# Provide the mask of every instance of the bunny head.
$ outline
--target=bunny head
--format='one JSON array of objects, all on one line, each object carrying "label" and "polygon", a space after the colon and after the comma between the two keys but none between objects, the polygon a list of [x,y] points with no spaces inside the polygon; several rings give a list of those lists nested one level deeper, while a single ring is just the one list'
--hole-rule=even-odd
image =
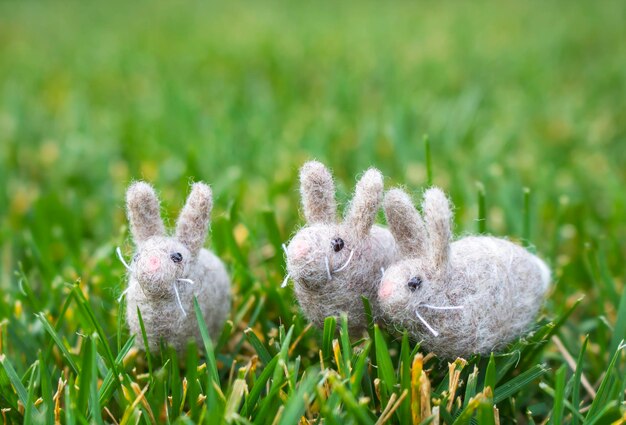
[{"label": "bunny head", "polygon": [[127,190],[127,212],[131,227],[131,231],[136,247],[136,253],[129,267],[131,278],[137,281],[147,298],[169,298],[174,295],[173,282],[184,280],[195,263],[206,238],[212,206],[212,193],[210,187],[202,183],[195,183],[177,222],[174,236],[168,236],[160,216],[159,200],[153,188],[145,182],[136,182]]},{"label": "bunny head", "polygon": [[337,207],[335,199],[335,188],[332,175],[324,165],[314,160],[303,165],[300,172],[300,187],[303,209],[307,224],[298,231],[286,248],[288,274],[304,290],[315,290],[327,288],[327,284],[333,283],[337,286],[361,284],[365,276],[380,276],[381,265],[374,253],[381,228],[374,226],[376,215],[382,203],[383,191],[383,179],[381,173],[373,168],[366,171],[358,183],[348,211],[342,223],[337,220]]},{"label": "bunny head", "polygon": [[[423,205],[424,220],[413,205],[410,196],[400,189],[392,189],[385,195],[384,210],[390,230],[396,240],[402,260],[389,267],[385,272],[378,293],[379,302],[383,311],[390,316],[396,316],[398,312],[416,311],[421,306],[432,307],[449,302],[446,297],[448,266],[450,247],[452,214],[448,200],[440,189],[434,188],[425,191]],[[415,318],[415,314],[408,317]],[[447,307],[436,307],[443,309]]]}]

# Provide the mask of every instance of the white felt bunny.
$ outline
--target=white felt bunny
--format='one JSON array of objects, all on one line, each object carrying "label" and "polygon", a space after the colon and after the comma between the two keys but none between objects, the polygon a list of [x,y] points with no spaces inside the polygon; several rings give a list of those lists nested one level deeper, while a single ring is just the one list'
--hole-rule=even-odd
[{"label": "white felt bunny", "polygon": [[507,240],[484,236],[470,236],[451,243],[451,229],[452,213],[448,199],[440,189],[433,188],[426,191],[422,206],[424,221],[413,205],[410,197],[400,189],[390,190],[385,196],[384,209],[390,229],[396,240],[403,259],[386,269],[379,292],[379,300],[386,321],[399,328],[406,328],[414,339],[421,341],[424,347],[442,357],[451,358],[477,353],[484,354],[498,349],[519,336],[527,329],[539,309],[550,281],[550,271],[544,262],[521,247]]},{"label": "white felt bunny", "polygon": [[326,316],[337,316],[346,312],[351,330],[360,332],[368,325],[360,296],[366,296],[371,302],[374,315],[378,316],[377,292],[383,269],[387,267],[396,259],[397,251],[393,237],[388,230],[375,224],[375,218],[381,206],[383,194],[383,177],[377,169],[368,169],[357,184],[354,196],[343,222],[338,222],[333,178],[327,168],[319,162],[312,161],[303,165],[300,174],[302,204],[307,224],[298,231],[286,248],[288,276],[294,280],[295,293],[304,313],[316,326],[321,327]]},{"label": "white felt bunny", "polygon": [[196,297],[211,336],[217,338],[230,309],[230,279],[220,259],[203,247],[207,235],[212,205],[212,193],[210,187],[202,183],[195,183],[177,222],[175,236],[168,236],[160,216],[159,202],[153,188],[145,182],[137,182],[130,186],[127,192],[127,212],[136,249],[131,265],[126,265],[129,271],[129,284],[126,292],[127,306],[126,317],[131,333],[136,334],[136,345],[144,347],[137,311],[139,307],[144,324],[150,349],[157,350],[161,339],[179,351],[183,350],[190,339],[201,342],[198,324],[194,312],[193,298]]}]

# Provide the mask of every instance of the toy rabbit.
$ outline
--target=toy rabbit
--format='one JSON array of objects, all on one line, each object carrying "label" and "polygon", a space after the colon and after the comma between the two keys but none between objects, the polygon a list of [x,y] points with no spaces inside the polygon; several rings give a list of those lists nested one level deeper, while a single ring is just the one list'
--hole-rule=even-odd
[{"label": "toy rabbit", "polygon": [[202,248],[207,234],[212,206],[212,193],[210,187],[202,183],[195,183],[177,222],[175,236],[168,236],[160,216],[160,208],[158,199],[153,188],[145,182],[136,182],[127,190],[127,212],[136,248],[136,252],[130,265],[125,263],[118,248],[118,255],[129,271],[129,285],[126,291],[127,303],[126,317],[131,332],[137,335],[136,342],[139,347],[143,347],[137,309],[141,311],[150,350],[157,350],[161,339],[181,352],[190,338],[201,342],[198,324],[195,316],[193,298],[196,297],[211,336],[217,338],[230,309],[230,279],[222,262],[212,252]]},{"label": "toy rabbit", "polygon": [[348,323],[352,331],[362,331],[367,326],[367,322],[361,296],[367,297],[371,302],[374,315],[378,314],[377,292],[383,269],[387,267],[396,259],[397,251],[393,237],[387,229],[374,224],[377,213],[381,206],[383,194],[383,177],[377,169],[369,169],[358,182],[353,199],[343,222],[337,222],[334,181],[331,174],[323,164],[312,160],[302,166],[300,174],[302,204],[307,225],[301,228],[285,248],[288,274],[283,287],[290,276],[295,283],[295,294],[304,313],[311,322],[320,328],[327,316],[338,316],[344,311],[348,316]]},{"label": "toy rabbit", "polygon": [[519,336],[526,330],[539,308],[550,281],[550,271],[544,262],[521,247],[507,240],[483,236],[470,236],[451,243],[451,230],[452,212],[447,198],[439,188],[433,188],[426,191],[422,205],[424,220],[414,207],[409,196],[400,189],[391,190],[385,196],[384,209],[389,227],[396,240],[403,259],[386,269],[379,292],[379,301],[386,321],[405,329],[427,349],[444,358],[451,358],[477,353],[484,354],[498,349]]}]

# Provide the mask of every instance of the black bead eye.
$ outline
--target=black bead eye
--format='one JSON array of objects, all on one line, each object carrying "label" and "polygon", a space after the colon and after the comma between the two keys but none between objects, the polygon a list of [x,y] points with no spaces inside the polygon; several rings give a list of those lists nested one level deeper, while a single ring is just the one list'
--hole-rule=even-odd
[{"label": "black bead eye", "polygon": [[171,260],[175,263],[180,263],[183,259],[183,257],[181,253],[175,252],[177,253],[172,253],[170,256]]},{"label": "black bead eye", "polygon": [[408,286],[411,291],[414,291],[421,286],[422,282],[422,279],[418,277],[413,277],[407,282]]},{"label": "black bead eye", "polygon": [[343,239],[339,238],[334,238],[333,240],[332,238],[331,244],[334,251],[337,252],[341,251],[344,247],[344,243]]}]

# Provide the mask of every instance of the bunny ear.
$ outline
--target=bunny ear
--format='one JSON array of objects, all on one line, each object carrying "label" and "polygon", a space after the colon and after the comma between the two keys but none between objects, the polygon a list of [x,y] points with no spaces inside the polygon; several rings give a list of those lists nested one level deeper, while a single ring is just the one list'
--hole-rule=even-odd
[{"label": "bunny ear", "polygon": [[144,182],[136,182],[129,187],[126,195],[127,215],[130,222],[132,235],[136,244],[140,245],[152,236],[161,236],[165,235],[165,228],[160,216],[160,207],[158,198],[152,186]]},{"label": "bunny ear", "polygon": [[451,238],[451,230],[452,214],[449,200],[440,188],[431,188],[425,192],[422,206],[431,245],[431,255],[437,268],[442,268],[447,265],[449,254]]},{"label": "bunny ear", "polygon": [[384,188],[382,175],[376,168],[369,168],[356,185],[356,189],[345,220],[348,225],[355,230],[358,236],[364,236],[368,234],[375,221],[377,213],[381,206]]},{"label": "bunny ear", "polygon": [[426,230],[421,216],[415,207],[409,195],[401,189],[392,189],[385,194],[384,205],[384,209],[387,222],[403,257],[416,257],[424,254],[427,250]]},{"label": "bunny ear", "polygon": [[315,161],[311,161],[304,164],[300,171],[300,189],[304,214],[308,223],[332,223],[336,221],[336,213],[335,188],[333,178],[329,170],[322,163]]},{"label": "bunny ear", "polygon": [[204,244],[208,230],[210,215],[213,205],[212,192],[209,186],[203,183],[194,183],[185,205],[179,216],[176,226],[176,238],[190,250],[192,256],[196,256]]}]

